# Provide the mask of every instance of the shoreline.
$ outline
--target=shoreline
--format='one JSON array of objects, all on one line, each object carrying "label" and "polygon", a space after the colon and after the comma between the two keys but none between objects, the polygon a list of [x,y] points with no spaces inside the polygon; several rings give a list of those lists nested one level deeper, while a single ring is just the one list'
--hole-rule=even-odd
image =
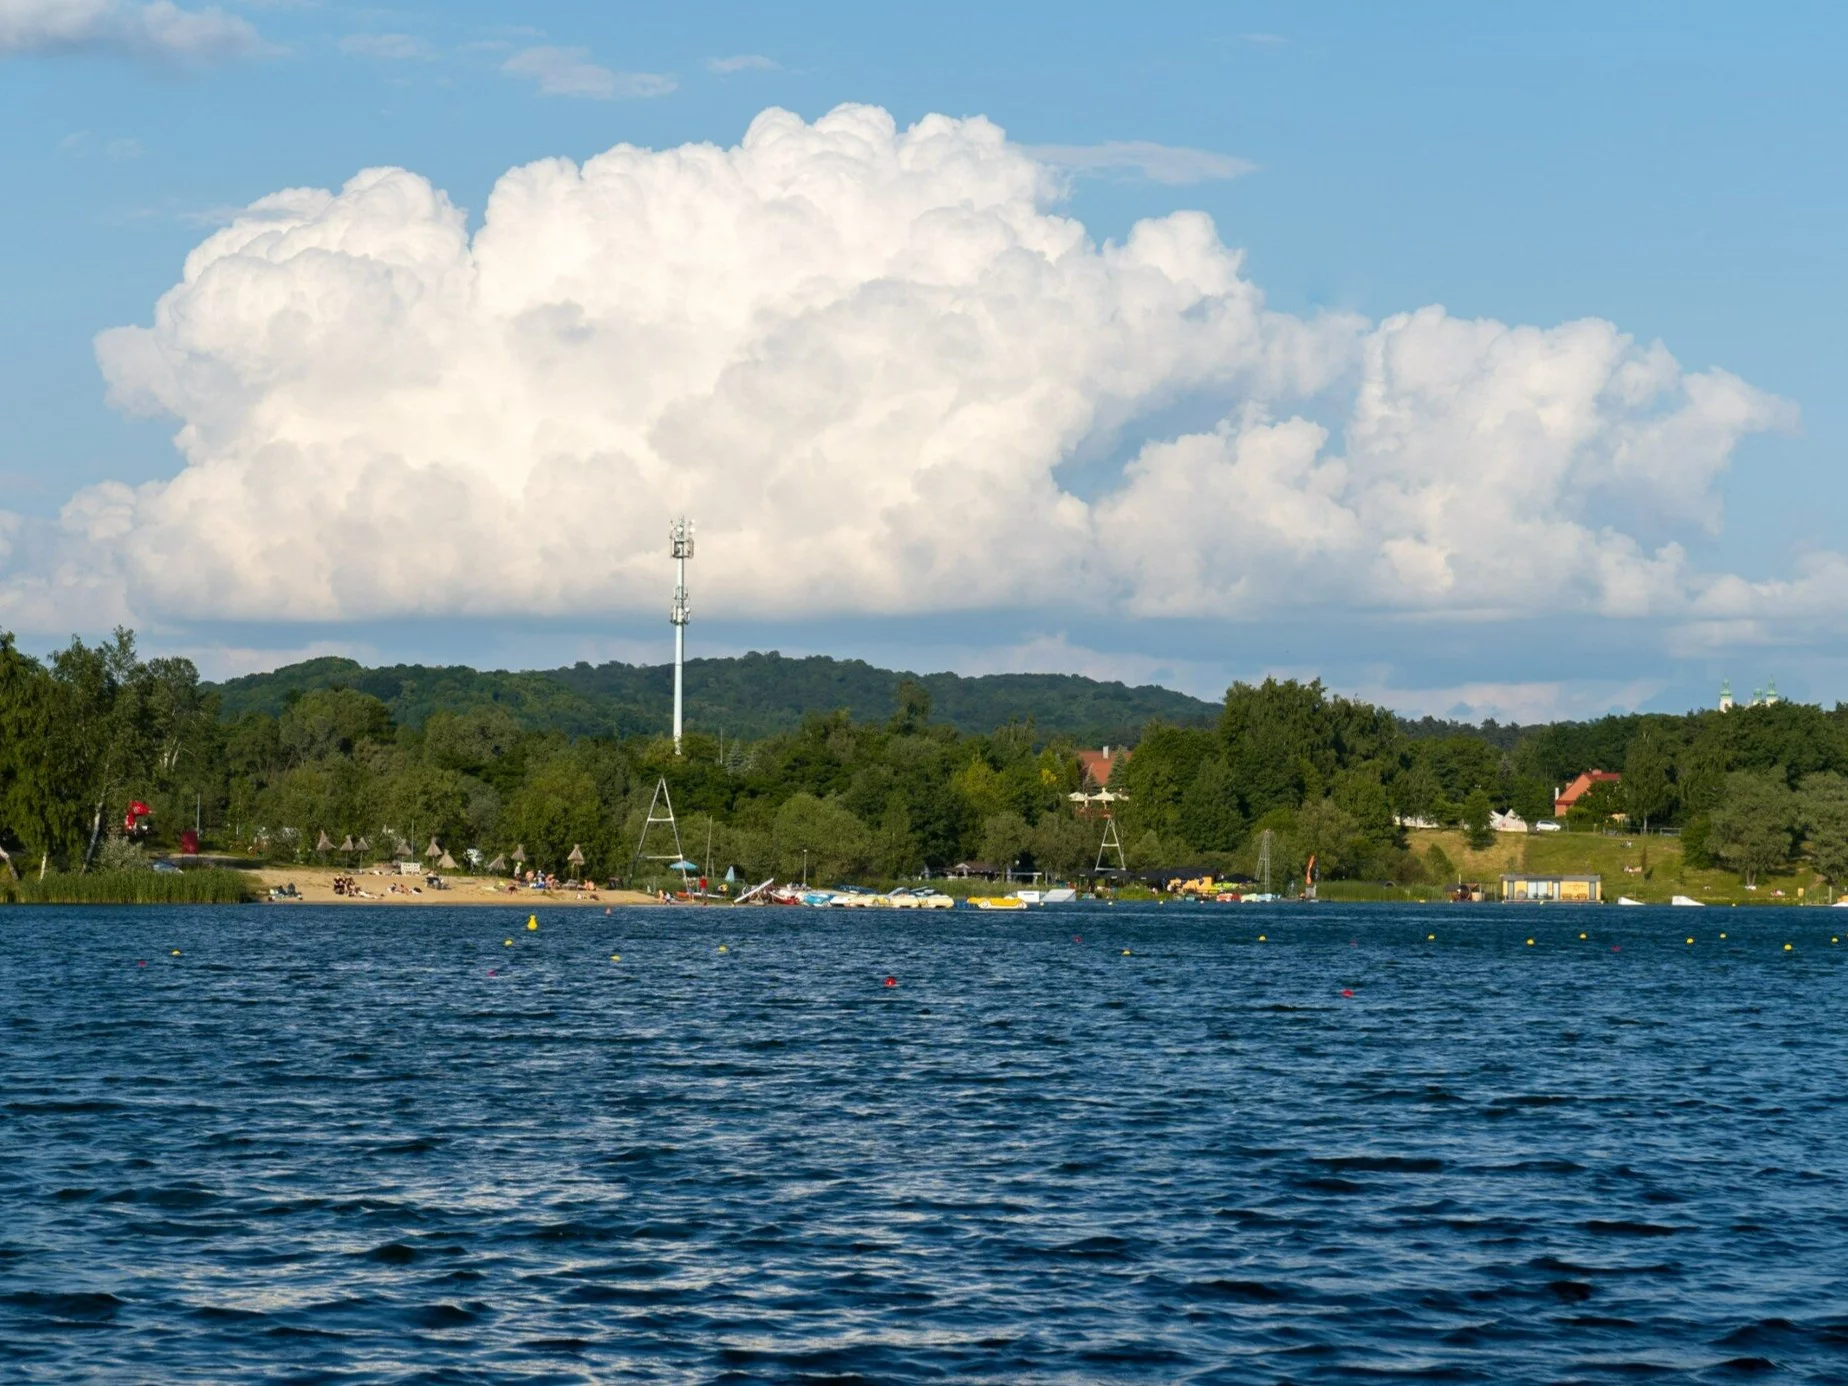
[{"label": "shoreline", "polygon": [[[298,904],[357,906],[533,906],[587,908],[618,906],[661,905],[657,897],[641,891],[600,889],[541,891],[519,888],[509,891],[505,879],[445,875],[450,888],[437,890],[425,885],[422,878],[317,867],[279,868],[265,867],[249,872],[260,904],[283,906]],[[362,896],[337,895],[332,889],[335,876],[349,876],[366,894]],[[269,889],[294,884],[301,898],[275,900],[268,896]],[[385,893],[390,884],[402,885],[407,893]]]}]

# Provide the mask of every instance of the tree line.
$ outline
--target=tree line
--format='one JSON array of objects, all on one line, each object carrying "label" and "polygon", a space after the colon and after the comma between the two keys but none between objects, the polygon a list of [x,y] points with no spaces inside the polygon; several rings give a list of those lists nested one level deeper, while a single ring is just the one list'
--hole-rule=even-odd
[{"label": "tree line", "polygon": [[[658,734],[572,734],[495,703],[435,709],[413,726],[372,693],[339,685],[290,690],[280,705],[231,712],[186,659],[141,659],[129,631],[90,646],[80,640],[40,661],[0,634],[0,866],[81,871],[134,859],[121,819],[131,800],[153,807],[151,847],[170,848],[197,822],[206,848],[310,862],[320,841],[365,840],[376,858],[430,841],[483,862],[522,846],[533,864],[565,874],[574,847],[598,879],[629,875],[656,784],[667,781],[686,854],[703,866],[820,881],[898,879],[970,861],[1074,876],[1095,865],[1103,823],[1071,802],[1082,783],[1077,743],[1020,718],[980,734],[938,720],[928,686],[900,679],[885,717],[858,720],[843,710],[809,713],[797,728],[749,740],[690,733],[680,755]],[[1317,682],[1267,680],[1228,688],[1215,726],[1148,722],[1113,775],[1116,822],[1130,867],[1254,873],[1262,846],[1279,881],[1316,857],[1324,875],[1443,884],[1455,870],[1439,849],[1413,850],[1402,820],[1458,824],[1483,842],[1491,810],[1547,818],[1557,788],[1588,767],[1623,772],[1582,799],[1569,827],[1596,828],[1620,812],[1632,826],[1677,829],[1692,865],[1728,864],[1750,878],[1804,854],[1833,882],[1848,878],[1848,710],[1793,704],[1509,728],[1404,723],[1384,708],[1330,694]],[[672,846],[651,837],[651,857]]]}]

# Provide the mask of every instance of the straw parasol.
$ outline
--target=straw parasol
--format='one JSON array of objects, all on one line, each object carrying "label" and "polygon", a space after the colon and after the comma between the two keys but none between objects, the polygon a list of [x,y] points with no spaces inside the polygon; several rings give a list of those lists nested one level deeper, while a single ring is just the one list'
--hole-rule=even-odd
[{"label": "straw parasol", "polygon": [[400,838],[393,857],[403,860],[413,859],[414,854],[408,843]]},{"label": "straw parasol", "polygon": [[351,854],[359,850],[350,832],[345,838],[339,849],[343,853]]},{"label": "straw parasol", "polygon": [[517,864],[524,864],[528,859],[522,843],[516,846],[516,848],[512,855],[512,861]]},{"label": "straw parasol", "polygon": [[425,859],[435,859],[441,857],[444,853],[433,835],[423,854]]},{"label": "straw parasol", "polygon": [[580,867],[584,865],[586,860],[580,845],[575,843],[567,859],[569,864]]},{"label": "straw parasol", "polygon": [[458,869],[458,865],[450,853],[445,851],[442,855],[438,864],[441,869],[452,871]]},{"label": "straw parasol", "polygon": [[366,853],[371,851],[371,845],[367,837],[361,836],[358,840],[354,849],[359,852]]},{"label": "straw parasol", "polygon": [[486,869],[492,873],[499,873],[507,870],[507,859],[504,854],[495,857],[488,865]]},{"label": "straw parasol", "polygon": [[314,849],[318,854],[333,850],[333,843],[323,829],[319,834],[317,843]]}]

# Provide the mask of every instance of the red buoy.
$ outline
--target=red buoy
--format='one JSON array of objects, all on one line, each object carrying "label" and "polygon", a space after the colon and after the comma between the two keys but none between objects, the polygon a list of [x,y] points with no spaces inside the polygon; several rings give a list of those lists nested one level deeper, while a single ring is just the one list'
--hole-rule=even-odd
[{"label": "red buoy", "polygon": [[1349,989],[1344,988],[1342,992],[1343,997],[1347,998],[1351,998],[1355,995],[1351,988]]},{"label": "red buoy", "polygon": [[895,987],[899,984],[894,976],[887,976],[884,982],[884,986],[889,987]]}]

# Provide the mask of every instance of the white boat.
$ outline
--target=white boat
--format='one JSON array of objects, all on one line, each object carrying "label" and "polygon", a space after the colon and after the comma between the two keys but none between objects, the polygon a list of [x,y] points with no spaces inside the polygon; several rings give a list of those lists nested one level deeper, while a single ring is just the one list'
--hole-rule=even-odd
[{"label": "white boat", "polygon": [[1619,906],[1640,906],[1644,903],[1627,896],[1619,896],[1616,902]]},{"label": "white boat", "polygon": [[1683,894],[1677,894],[1671,897],[1670,905],[1685,907],[1704,907],[1704,903]]},{"label": "white boat", "polygon": [[1013,897],[1020,900],[1024,905],[1038,905],[1044,903],[1044,893],[1036,889],[1029,889],[1013,892]]},{"label": "white boat", "polygon": [[1077,892],[1075,888],[1067,887],[1049,889],[1043,892],[1042,901],[1046,904],[1071,902],[1077,900]]},{"label": "white boat", "polygon": [[1832,907],[1841,908],[1848,908],[1848,895],[1833,902]]}]

